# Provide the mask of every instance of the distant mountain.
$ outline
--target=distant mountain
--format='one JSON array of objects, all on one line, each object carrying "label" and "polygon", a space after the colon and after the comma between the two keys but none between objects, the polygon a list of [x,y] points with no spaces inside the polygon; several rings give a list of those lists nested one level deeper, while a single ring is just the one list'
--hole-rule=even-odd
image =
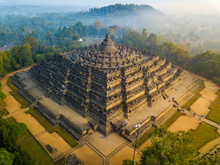
[{"label": "distant mountain", "polygon": [[127,5],[119,4],[114,4],[116,5],[111,5],[99,8],[92,8],[88,10],[90,11],[83,11],[76,13],[72,13],[66,16],[79,21],[83,23],[84,24],[92,24],[96,20],[102,21],[105,25],[110,25],[129,26],[135,28],[138,26],[140,26],[151,23],[153,22],[153,23],[155,27],[155,21],[161,20],[165,15],[160,11],[156,9],[149,5],[145,5],[125,4]]},{"label": "distant mountain", "polygon": [[163,15],[163,13],[158,10],[157,10],[151,6],[147,5],[142,5],[128,4],[124,5],[120,4],[114,4],[116,5],[111,5],[99,8],[92,8],[88,10],[90,11],[80,12],[76,14],[74,14],[78,17],[82,16],[82,17],[86,16],[91,17],[102,16],[100,17],[107,16],[123,16],[127,15],[136,14],[143,12],[145,12],[152,13],[158,15]]}]

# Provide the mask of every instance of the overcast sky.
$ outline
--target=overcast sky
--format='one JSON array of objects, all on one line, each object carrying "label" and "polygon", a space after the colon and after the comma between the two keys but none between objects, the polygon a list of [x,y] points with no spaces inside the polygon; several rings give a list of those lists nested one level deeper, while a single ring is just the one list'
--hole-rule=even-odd
[{"label": "overcast sky", "polygon": [[55,5],[70,6],[76,6],[83,7],[84,9],[85,5],[88,9],[94,7],[100,7],[114,4],[118,3],[125,4],[131,4],[129,3],[138,4],[146,4],[151,6],[162,11],[166,14],[174,13],[182,13],[187,14],[196,13],[212,14],[216,13],[220,14],[220,0],[0,0],[0,5],[48,5],[46,6],[50,5],[57,6]]}]

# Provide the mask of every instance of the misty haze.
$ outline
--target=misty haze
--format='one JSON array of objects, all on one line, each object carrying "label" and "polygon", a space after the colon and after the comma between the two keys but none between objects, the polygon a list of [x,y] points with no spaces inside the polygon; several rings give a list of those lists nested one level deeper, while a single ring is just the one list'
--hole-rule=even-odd
[{"label": "misty haze", "polygon": [[105,1],[101,0],[93,1],[73,1],[65,0],[61,1],[25,0],[0,0],[0,164],[40,165],[77,164],[114,165],[177,164],[186,165],[190,164],[211,165],[220,164],[220,49],[220,0],[159,0],[151,1],[137,0]]}]

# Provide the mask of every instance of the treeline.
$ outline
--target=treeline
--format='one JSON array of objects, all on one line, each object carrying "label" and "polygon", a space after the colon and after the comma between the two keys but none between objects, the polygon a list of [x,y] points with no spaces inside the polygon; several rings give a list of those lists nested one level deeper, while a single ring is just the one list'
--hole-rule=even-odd
[{"label": "treeline", "polygon": [[17,47],[13,47],[10,52],[6,51],[0,53],[0,76],[4,76],[8,72],[12,71],[24,66],[43,60],[43,59],[53,55],[54,53],[59,52],[67,51],[74,48],[78,48],[82,46],[81,42],[78,41],[80,37],[81,37],[93,34],[94,31],[98,33],[103,36],[108,32],[115,43],[134,47],[156,53],[162,57],[166,57],[170,61],[175,64],[183,68],[201,75],[211,80],[220,86],[220,55],[216,53],[209,51],[205,51],[202,53],[198,53],[193,56],[189,55],[188,51],[178,46],[172,42],[165,42],[161,43],[161,36],[158,37],[155,33],[148,34],[146,29],[139,33],[133,29],[125,27],[123,28],[116,25],[108,27],[104,25],[101,21],[95,21],[94,25],[90,26],[85,26],[80,22],[79,22],[73,26],[61,28],[58,28],[54,34],[48,30],[47,32],[47,36],[45,40],[38,40],[30,36],[24,37],[24,40],[22,42],[22,46]]},{"label": "treeline", "polygon": [[3,165],[36,165],[38,164],[38,160],[36,159],[32,159],[26,152],[21,150],[20,146],[19,146],[16,144],[18,139],[27,131],[27,128],[25,124],[23,123],[18,123],[10,124],[9,120],[5,119],[4,119],[0,117],[0,164]]},{"label": "treeline", "polygon": [[69,42],[69,47],[66,47],[61,44],[62,45],[50,46],[48,47],[44,45],[38,44],[40,43],[36,41],[36,39],[29,36],[30,37],[25,37],[23,41],[22,42],[22,46],[14,47],[9,51],[1,51],[0,54],[0,77],[4,76],[8,73],[16,70],[22,67],[33,64],[33,63],[41,61],[45,58],[49,58],[49,57],[54,55],[54,53],[58,52],[62,52],[67,50],[69,49],[81,47],[81,43],[77,41],[72,40],[70,45],[70,43]]},{"label": "treeline", "polygon": [[185,49],[180,48],[172,42],[165,42],[161,44],[158,44],[158,39],[157,35],[152,33],[148,36],[144,29],[141,34],[135,31],[130,31],[126,36],[125,34],[121,43],[128,46],[131,46],[146,50],[157,54],[161,57],[166,57],[166,59],[179,66],[185,69],[193,72],[211,80],[217,84],[220,85],[220,54],[211,52],[209,50],[202,53],[197,54],[193,56],[189,55],[188,51],[184,50]]},{"label": "treeline", "polygon": [[119,3],[119,4],[112,5],[106,6],[99,8],[90,8],[88,12],[81,12],[75,15],[78,16],[85,16],[85,15],[89,17],[100,16],[120,16],[128,14],[131,15],[139,12],[146,11],[150,12],[154,12],[154,14],[162,14],[161,12],[155,9],[151,6],[147,5],[141,5],[129,4],[123,5]]}]

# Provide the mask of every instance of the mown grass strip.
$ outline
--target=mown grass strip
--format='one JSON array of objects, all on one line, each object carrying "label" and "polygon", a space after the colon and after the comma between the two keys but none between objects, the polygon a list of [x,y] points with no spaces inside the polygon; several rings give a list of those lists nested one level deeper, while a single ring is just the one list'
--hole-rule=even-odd
[{"label": "mown grass strip", "polygon": [[27,130],[27,132],[21,135],[19,139],[17,139],[17,145],[19,145],[29,139],[33,138],[32,134]]},{"label": "mown grass strip", "polygon": [[209,109],[211,109],[211,111],[210,112],[206,118],[218,123],[220,123],[220,103],[215,101],[210,105]]},{"label": "mown grass strip", "polygon": [[53,132],[57,132],[66,142],[70,144],[73,148],[77,146],[78,144],[70,135],[59,126],[57,127],[56,127],[52,129],[48,130],[48,132],[52,133]]},{"label": "mown grass strip", "polygon": [[217,128],[214,127],[210,125],[203,122],[199,125],[199,127],[194,131],[195,130],[191,130],[188,132],[192,134],[193,136],[194,134],[195,143],[195,145],[194,143],[196,149],[200,149],[203,146],[208,142],[220,136],[218,135],[217,131]]},{"label": "mown grass strip", "polygon": [[23,109],[29,106],[27,102],[22,98],[19,96],[21,95],[19,95],[15,92],[10,92],[10,93],[22,106],[19,108]]},{"label": "mown grass strip", "polygon": [[60,160],[56,163],[51,164],[53,165],[61,165],[63,163],[64,159],[64,158]]},{"label": "mown grass strip", "polygon": [[46,130],[52,128],[52,125],[43,118],[39,113],[34,110],[29,110],[24,113],[29,114],[30,114],[43,126]]},{"label": "mown grass strip", "polygon": [[[154,126],[153,128],[152,128],[143,135],[137,142],[136,147],[138,148],[148,139],[150,134],[155,128]],[[135,145],[135,144],[136,143],[132,144]]]},{"label": "mown grass strip", "polygon": [[6,83],[7,85],[12,83],[13,81],[13,79],[9,77]]},{"label": "mown grass strip", "polygon": [[194,92],[194,94],[199,94],[199,92],[205,88],[205,85],[203,80],[199,85],[199,86]]},{"label": "mown grass strip", "polygon": [[46,165],[53,161],[51,158],[43,148],[37,141],[36,139],[32,139],[30,140],[25,143],[21,145],[21,149],[24,151],[25,151],[33,158],[37,158],[38,160],[38,164],[41,165]]},{"label": "mown grass strip", "polygon": [[5,102],[0,99],[0,107],[4,108],[3,107],[7,105],[4,103]]},{"label": "mown grass strip", "polygon": [[220,88],[216,93],[216,94],[220,96]]},{"label": "mown grass strip", "polygon": [[182,113],[178,111],[171,117],[171,118],[167,120],[164,124],[167,128],[180,116],[182,115]]},{"label": "mown grass strip", "polygon": [[190,110],[190,106],[202,95],[198,93],[203,90],[205,86],[204,83],[204,81],[200,83],[199,86],[194,92],[195,95],[188,101],[187,102],[187,103],[183,105],[183,108],[187,110]]},{"label": "mown grass strip", "polygon": [[9,114],[9,112],[4,108],[0,110],[1,117],[2,116]]},{"label": "mown grass strip", "polygon": [[8,84],[9,87],[15,92],[19,91],[17,90],[19,89],[12,84]]}]

